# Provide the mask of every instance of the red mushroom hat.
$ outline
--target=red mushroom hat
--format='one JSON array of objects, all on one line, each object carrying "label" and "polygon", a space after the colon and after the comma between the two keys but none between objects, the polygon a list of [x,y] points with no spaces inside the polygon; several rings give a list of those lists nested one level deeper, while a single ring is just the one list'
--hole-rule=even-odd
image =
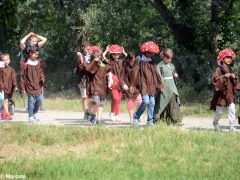
[{"label": "red mushroom hat", "polygon": [[141,45],[140,50],[142,52],[148,52],[155,53],[159,53],[160,50],[158,45],[156,44],[152,41],[149,41],[145,42],[145,43]]},{"label": "red mushroom hat", "polygon": [[102,49],[98,46],[94,45],[90,47],[90,51],[93,52],[94,51],[98,51],[102,52]]},{"label": "red mushroom hat", "polygon": [[110,45],[108,49],[110,54],[111,53],[119,54],[123,53],[123,48],[120,46],[116,44],[112,44],[114,45]]},{"label": "red mushroom hat", "polygon": [[220,63],[224,58],[228,56],[232,58],[233,60],[236,56],[236,54],[230,49],[223,49],[225,50],[221,50],[218,55],[217,58],[217,64],[220,65]]}]

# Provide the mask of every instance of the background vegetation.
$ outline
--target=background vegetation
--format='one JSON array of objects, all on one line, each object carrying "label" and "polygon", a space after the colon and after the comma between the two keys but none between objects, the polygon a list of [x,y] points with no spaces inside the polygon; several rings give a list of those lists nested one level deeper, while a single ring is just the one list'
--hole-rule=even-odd
[{"label": "background vegetation", "polygon": [[214,68],[216,55],[219,50],[226,47],[232,48],[235,52],[239,52],[240,38],[240,1],[236,0],[205,0],[201,1],[195,0],[139,0],[135,1],[121,0],[56,0],[50,1],[44,0],[40,1],[34,0],[2,0],[0,4],[0,51],[10,53],[12,58],[12,63],[18,70],[19,64],[19,40],[32,31],[49,38],[41,53],[42,58],[44,61],[44,66],[48,81],[46,86],[47,91],[51,93],[70,89],[76,89],[75,76],[73,71],[75,64],[74,55],[82,41],[88,40],[93,44],[97,44],[104,48],[109,44],[116,43],[123,45],[127,51],[133,51],[138,53],[138,48],[140,44],[147,40],[152,40],[159,44],[161,48],[169,47],[173,49],[176,55],[174,62],[182,80],[177,84],[184,91],[189,88],[197,94],[200,92],[205,92],[209,95],[209,80]]}]

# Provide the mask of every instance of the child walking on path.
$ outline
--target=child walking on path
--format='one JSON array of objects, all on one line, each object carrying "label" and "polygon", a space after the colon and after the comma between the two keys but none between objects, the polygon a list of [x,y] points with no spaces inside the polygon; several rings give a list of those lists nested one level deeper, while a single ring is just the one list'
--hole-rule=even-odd
[{"label": "child walking on path", "polygon": [[[20,47],[21,51],[20,56],[21,54],[20,63],[24,63],[24,62],[28,57],[28,53],[29,49],[34,46],[35,47],[42,48],[47,41],[47,38],[39,35],[33,32],[28,33],[23,39],[20,40]],[[23,99],[25,108],[26,108],[27,100],[26,94],[23,94]],[[40,109],[43,110],[45,110],[43,106],[43,100],[40,105]],[[42,91],[43,93],[43,90]],[[43,97],[43,94],[42,95]]]},{"label": "child walking on path", "polygon": [[154,96],[157,92],[162,90],[162,84],[159,76],[157,72],[156,65],[153,60],[152,57],[157,53],[159,53],[159,48],[154,42],[150,41],[149,41],[145,43],[140,47],[140,51],[144,54],[138,56],[139,64],[139,75],[140,89],[142,97],[142,102],[137,111],[134,115],[134,120],[133,124],[134,126],[138,126],[139,120],[141,116],[147,107],[147,124],[150,125],[154,125],[154,111],[155,101]]},{"label": "child walking on path", "polygon": [[34,46],[29,49],[28,54],[28,58],[25,62],[21,64],[19,78],[19,85],[20,93],[22,93],[26,92],[26,93],[28,97],[28,110],[29,122],[38,122],[39,120],[37,117],[38,110],[42,100],[42,88],[45,81],[45,76],[39,60],[38,58],[39,56],[39,48],[35,46]]},{"label": "child walking on path", "polygon": [[85,65],[86,71],[90,73],[89,78],[89,85],[87,89],[87,93],[89,97],[90,99],[91,97],[90,103],[91,115],[90,120],[91,124],[100,124],[102,120],[103,105],[104,105],[107,95],[108,86],[107,83],[107,75],[111,68],[110,63],[103,60],[102,55],[100,48],[98,49],[100,50],[94,50],[91,55],[91,63],[89,64],[88,65],[85,61]]},{"label": "child walking on path", "polygon": [[172,123],[173,124],[180,123],[181,121],[180,108],[180,101],[178,92],[175,81],[175,78],[178,78],[178,74],[176,73],[175,66],[171,63],[173,56],[173,52],[172,50],[167,48],[164,51],[160,53],[160,57],[162,60],[157,66],[157,70],[163,84],[163,91],[156,94],[155,97],[156,105],[155,103],[154,114],[155,119],[156,121],[159,117],[161,120],[165,120],[168,124]]},{"label": "child walking on path", "polygon": [[236,56],[234,52],[230,49],[225,49],[221,51],[220,51],[217,58],[217,63],[219,66],[216,70],[213,76],[212,81],[212,82],[214,86],[214,95],[212,100],[211,103],[210,109],[215,111],[215,116],[213,122],[214,129],[217,131],[221,131],[221,129],[219,126],[219,121],[223,112],[224,107],[227,107],[228,113],[228,118],[230,125],[230,131],[236,131],[235,124],[235,106],[234,102],[235,98],[234,89],[239,90],[239,84],[237,81],[235,74],[231,68],[230,65]]},{"label": "child walking on path", "polygon": [[129,114],[130,118],[130,122],[131,124],[133,123],[134,107],[134,102],[136,99],[137,107],[138,108],[142,102],[142,97],[140,93],[139,78],[139,65],[134,53],[132,53],[132,52],[127,55],[126,61],[124,61],[124,65],[126,82],[130,90],[126,91],[127,103],[127,107]]},{"label": "child walking on path", "polygon": [[5,63],[2,57],[0,59],[0,119],[2,119],[2,112],[1,110],[3,106],[4,102],[4,87],[3,76],[4,72],[3,74],[3,70],[5,67]]},{"label": "child walking on path", "polygon": [[84,120],[87,120],[89,117],[90,116],[88,104],[87,88],[89,84],[89,75],[85,68],[85,63],[89,64],[90,62],[91,47],[89,43],[88,42],[84,42],[82,46],[82,52],[77,52],[77,65],[76,72],[78,87],[79,87],[82,98],[82,105],[84,113]]},{"label": "child walking on path", "polygon": [[122,95],[122,90],[128,90],[128,87],[125,81],[124,67],[123,66],[122,59],[119,59],[121,54],[123,54],[126,56],[127,56],[126,52],[125,52],[123,47],[120,46],[115,44],[115,45],[108,46],[103,54],[103,57],[106,58],[106,54],[109,53],[110,55],[110,61],[111,69],[111,73],[116,76],[119,81],[119,85],[116,88],[112,89],[111,90],[112,100],[111,104],[111,108],[110,119],[114,121],[118,121],[118,117],[120,110],[120,106]]},{"label": "child walking on path", "polygon": [[14,69],[10,66],[9,65],[10,61],[10,57],[9,54],[1,54],[0,56],[1,62],[2,60],[5,64],[5,67],[2,69],[3,73],[3,78],[4,96],[3,108],[4,112],[2,114],[2,119],[12,120],[12,116],[10,115],[8,107],[9,107],[9,102],[12,98],[14,90],[15,92],[16,86],[16,74]]}]

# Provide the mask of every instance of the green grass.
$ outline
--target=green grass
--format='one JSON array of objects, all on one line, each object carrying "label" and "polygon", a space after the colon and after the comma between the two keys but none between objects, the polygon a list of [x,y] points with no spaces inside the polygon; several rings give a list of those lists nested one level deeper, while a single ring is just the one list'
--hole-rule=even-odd
[{"label": "green grass", "polygon": [[[12,125],[0,125],[0,174],[24,174],[29,179],[238,179],[240,171],[240,145],[239,141],[240,135],[236,133],[219,133],[212,131],[196,131],[184,132],[179,129],[161,124],[156,127],[134,128],[117,128],[95,127],[84,128],[70,127],[40,126]],[[6,152],[3,148],[7,148]]]}]

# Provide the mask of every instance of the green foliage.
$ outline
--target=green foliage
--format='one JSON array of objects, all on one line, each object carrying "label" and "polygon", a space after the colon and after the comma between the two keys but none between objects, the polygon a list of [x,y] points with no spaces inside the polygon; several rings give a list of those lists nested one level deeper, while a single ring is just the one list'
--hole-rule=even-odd
[{"label": "green foliage", "polygon": [[[12,0],[0,2],[0,41],[0,50],[9,52],[12,56],[12,63],[14,67],[18,69],[19,65],[19,58],[17,55],[19,51],[19,40],[32,31],[47,37],[48,40],[41,52],[41,56],[44,61],[44,66],[48,81],[46,87],[49,91],[54,92],[65,90],[73,87],[75,83],[75,75],[73,70],[75,65],[74,55],[83,40],[88,40],[93,44],[97,44],[104,48],[109,44],[116,43],[123,45],[127,51],[133,51],[137,53],[140,44],[147,40],[152,40],[159,44],[162,48],[169,47],[173,49],[176,55],[173,62],[176,66],[181,78],[185,83],[192,84],[197,91],[205,89],[208,85],[210,77],[215,66],[216,49],[213,46],[215,36],[218,42],[218,50],[227,47],[231,48],[235,51],[239,52],[239,32],[240,2],[237,0],[225,1],[217,0],[207,1],[189,0],[185,1],[179,0],[150,1],[146,0],[133,1],[121,0],[117,1],[113,0],[93,0],[89,1],[81,0],[74,0],[70,1],[62,0],[53,1],[19,0]],[[211,9],[213,2],[217,3],[218,10],[216,14],[217,16],[216,28],[212,27],[213,23],[211,20],[213,16]],[[156,2],[159,6],[155,6],[151,2]],[[159,7],[165,12],[159,11]]]}]

